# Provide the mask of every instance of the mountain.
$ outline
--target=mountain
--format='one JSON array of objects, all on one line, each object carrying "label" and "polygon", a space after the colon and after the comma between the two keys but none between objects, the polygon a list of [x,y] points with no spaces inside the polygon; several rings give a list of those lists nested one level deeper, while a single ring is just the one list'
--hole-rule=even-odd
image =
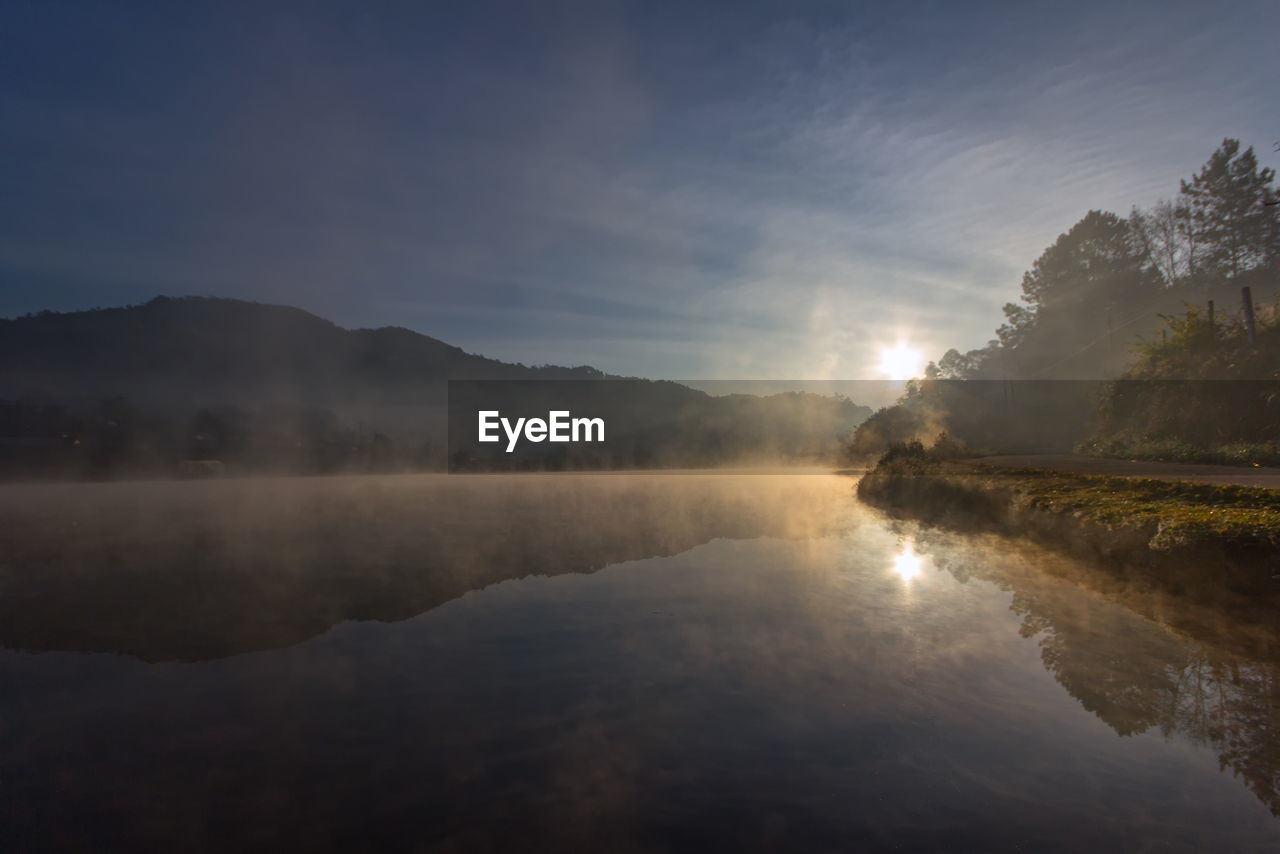
[{"label": "mountain", "polygon": [[[208,476],[223,473],[311,473],[439,469],[448,464],[468,469],[654,468],[833,459],[847,433],[872,411],[845,398],[800,394],[713,396],[677,383],[611,376],[591,367],[526,366],[489,359],[403,328],[348,330],[296,308],[225,299],[159,297],[143,305],[67,313],[48,312],[0,321],[0,477]],[[520,453],[474,442],[476,413],[495,408],[530,419],[567,408],[608,422],[607,442],[568,445],[554,436],[531,440]]]},{"label": "mountain", "polygon": [[247,405],[269,400],[328,406],[438,404],[447,379],[598,379],[606,376],[592,367],[530,367],[477,356],[431,337],[398,327],[349,330],[297,308],[207,297],[157,298],[143,305],[67,313],[46,312],[0,321],[0,399],[38,398],[80,404],[120,395],[140,404],[170,408],[215,404]]}]

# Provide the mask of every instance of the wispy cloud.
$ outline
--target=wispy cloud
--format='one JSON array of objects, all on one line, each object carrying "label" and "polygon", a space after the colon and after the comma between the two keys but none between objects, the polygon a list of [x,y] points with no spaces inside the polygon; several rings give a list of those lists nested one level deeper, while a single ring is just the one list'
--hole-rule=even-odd
[{"label": "wispy cloud", "polygon": [[[718,13],[605,3],[572,15],[517,7],[362,18],[268,16],[225,48],[230,28],[215,9],[149,30],[89,21],[80,35],[107,57],[100,81],[29,87],[33,68],[56,67],[60,20],[35,13],[22,33],[29,67],[0,69],[0,101],[11,120],[0,133],[0,175],[17,201],[0,214],[0,313],[136,301],[161,292],[212,293],[297,304],[347,325],[404,325],[495,357],[530,362],[591,363],[611,372],[672,377],[856,378],[873,375],[879,349],[904,339],[933,355],[986,342],[1035,256],[1092,207],[1126,211],[1170,195],[1226,135],[1241,137],[1274,165],[1272,94],[1280,63],[1271,41],[1280,12],[1264,4],[1097,4],[895,8],[895,13],[733,5]],[[135,82],[152,64],[174,68],[171,81]]]}]

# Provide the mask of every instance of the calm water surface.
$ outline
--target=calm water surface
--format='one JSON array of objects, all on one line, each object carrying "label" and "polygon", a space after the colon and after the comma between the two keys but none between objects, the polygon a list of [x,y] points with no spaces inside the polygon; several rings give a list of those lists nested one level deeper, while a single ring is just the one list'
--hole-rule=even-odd
[{"label": "calm water surface", "polygon": [[948,534],[894,522],[855,501],[852,479],[828,475],[631,475],[373,477],[0,487],[0,848],[7,850],[488,850],[1168,850],[1275,850],[1280,844],[1280,739],[1276,732],[1278,646],[1268,632],[1234,627],[1190,604],[1122,585],[1094,569],[1009,540]]}]

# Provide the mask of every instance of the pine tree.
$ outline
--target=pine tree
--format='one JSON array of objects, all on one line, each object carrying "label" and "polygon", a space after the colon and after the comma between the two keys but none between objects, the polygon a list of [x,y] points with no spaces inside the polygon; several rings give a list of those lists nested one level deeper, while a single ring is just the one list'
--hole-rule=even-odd
[{"label": "pine tree", "polygon": [[1259,167],[1252,146],[1241,152],[1239,140],[1227,138],[1191,182],[1181,181],[1181,192],[1188,205],[1195,238],[1202,247],[1196,272],[1201,281],[1218,277],[1238,277],[1241,273],[1275,262],[1277,227],[1276,208],[1266,206],[1275,170]]},{"label": "pine tree", "polygon": [[1094,210],[1088,213],[1039,257],[1022,279],[1022,305],[1008,304],[1004,309],[1008,322],[997,331],[1002,346],[1012,358],[1011,364],[1023,376],[1052,376],[1061,371],[1076,374],[1097,373],[1109,359],[1105,342],[1089,348],[1090,342],[1102,340],[1112,319],[1118,324],[1145,305],[1161,286],[1159,275],[1149,264],[1127,221],[1113,213]]}]

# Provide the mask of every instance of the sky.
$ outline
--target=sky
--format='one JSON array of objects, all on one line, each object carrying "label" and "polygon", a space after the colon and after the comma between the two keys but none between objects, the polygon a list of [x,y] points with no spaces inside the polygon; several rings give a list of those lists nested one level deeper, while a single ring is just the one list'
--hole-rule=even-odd
[{"label": "sky", "polygon": [[0,0],[0,316],[142,303],[157,295],[214,295],[298,306],[347,327],[403,326],[488,356],[531,364],[590,364],[612,373],[674,379],[856,379],[873,377],[886,347],[917,347],[929,358],[986,344],[1036,256],[1092,208],[1126,213],[1172,195],[1227,136],[1254,146],[1263,165],[1279,167],[1280,5],[1273,2],[668,2],[216,3],[143,3]]}]

